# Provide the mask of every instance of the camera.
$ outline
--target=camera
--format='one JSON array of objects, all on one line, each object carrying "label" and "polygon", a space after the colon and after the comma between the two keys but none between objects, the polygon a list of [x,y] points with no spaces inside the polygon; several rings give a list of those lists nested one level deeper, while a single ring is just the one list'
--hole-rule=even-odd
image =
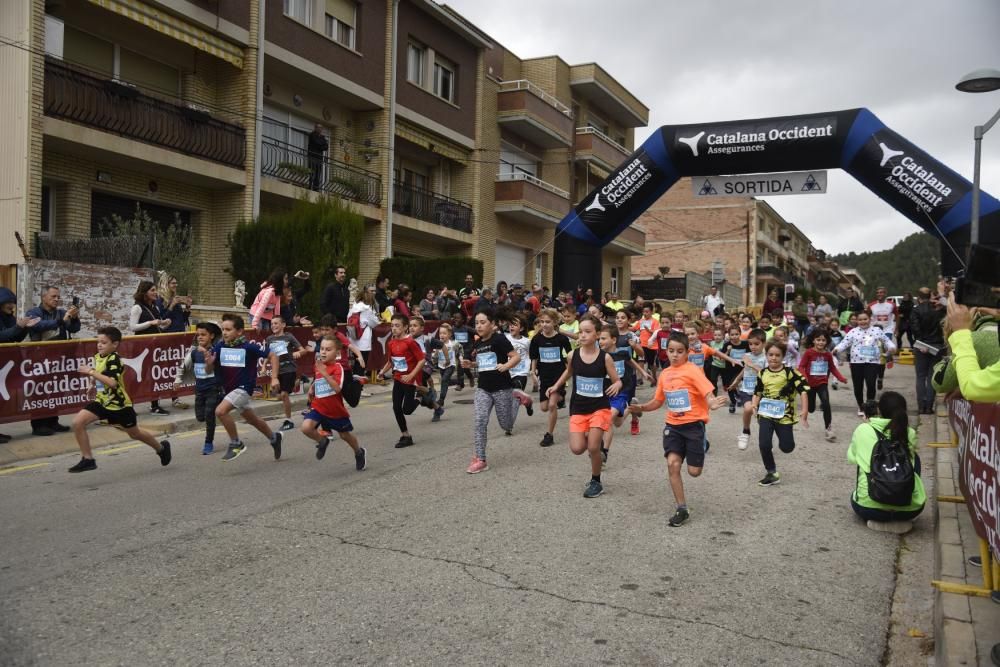
[{"label": "camera", "polygon": [[985,307],[996,308],[1000,306],[1000,250],[979,244],[975,244],[970,247],[969,261],[963,276],[959,277],[955,282],[955,298],[957,302],[969,307]]}]

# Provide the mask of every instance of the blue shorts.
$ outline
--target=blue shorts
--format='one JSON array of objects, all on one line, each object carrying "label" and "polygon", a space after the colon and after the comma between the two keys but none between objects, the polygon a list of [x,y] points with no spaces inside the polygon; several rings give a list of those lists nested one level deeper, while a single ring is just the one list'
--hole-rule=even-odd
[{"label": "blue shorts", "polygon": [[350,418],[334,418],[323,415],[313,408],[312,410],[305,414],[304,419],[315,421],[321,429],[328,431],[335,431],[339,433],[352,431],[353,427]]},{"label": "blue shorts", "polygon": [[737,401],[737,405],[742,407],[744,404],[752,401],[752,395],[742,391],[736,391]]},{"label": "blue shorts", "polygon": [[610,398],[610,408],[620,416],[624,415],[633,398],[632,392],[621,391],[616,395]]}]

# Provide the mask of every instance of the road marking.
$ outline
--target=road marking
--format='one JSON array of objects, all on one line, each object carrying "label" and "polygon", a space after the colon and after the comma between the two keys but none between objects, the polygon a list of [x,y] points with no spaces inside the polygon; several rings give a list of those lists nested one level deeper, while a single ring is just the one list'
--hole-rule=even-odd
[{"label": "road marking", "polygon": [[104,455],[133,449],[146,445],[137,443],[130,444],[116,447],[111,447],[97,450],[94,454],[99,454]]},{"label": "road marking", "polygon": [[49,461],[40,463],[30,464],[27,465],[4,468],[0,468],[0,475],[5,475],[26,470],[42,467],[50,465]]}]

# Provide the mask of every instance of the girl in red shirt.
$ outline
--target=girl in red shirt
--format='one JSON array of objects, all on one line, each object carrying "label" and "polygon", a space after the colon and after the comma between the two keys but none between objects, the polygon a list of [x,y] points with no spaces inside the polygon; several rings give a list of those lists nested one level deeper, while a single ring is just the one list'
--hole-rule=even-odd
[{"label": "girl in red shirt", "polygon": [[831,372],[841,382],[846,383],[847,379],[838,371],[834,357],[828,349],[830,337],[826,329],[816,329],[806,339],[806,349],[799,362],[798,369],[806,379],[809,386],[808,395],[808,409],[811,414],[815,411],[816,403],[816,397],[819,396],[825,427],[825,439],[832,443],[836,438],[831,429],[832,417],[828,388],[828,377]]},{"label": "girl in red shirt", "polygon": [[396,313],[391,319],[391,337],[386,344],[387,361],[381,371],[381,375],[386,375],[391,369],[394,382],[392,395],[393,411],[401,433],[400,440],[396,443],[395,448],[404,448],[414,444],[407,427],[405,416],[413,413],[420,403],[416,395],[425,360],[424,352],[408,333],[409,319],[406,315]]}]

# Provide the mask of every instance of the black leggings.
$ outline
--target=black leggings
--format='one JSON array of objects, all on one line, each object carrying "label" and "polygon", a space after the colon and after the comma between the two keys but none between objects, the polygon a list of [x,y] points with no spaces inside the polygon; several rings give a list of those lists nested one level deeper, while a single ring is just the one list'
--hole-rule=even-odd
[{"label": "black leggings", "polygon": [[857,404],[860,410],[863,406],[865,401],[874,401],[876,394],[876,382],[879,376],[880,366],[878,363],[850,363],[852,383]]},{"label": "black leggings", "polygon": [[[741,367],[728,364],[722,371],[722,381],[725,388],[728,388],[733,382],[739,374]],[[733,406],[737,405],[738,399],[736,390],[730,390],[726,389],[730,400],[730,405]]]},{"label": "black leggings", "polygon": [[825,428],[829,429],[832,422],[832,416],[827,383],[812,387],[808,390],[808,410],[810,414],[814,412],[816,407],[816,399],[818,395],[824,420]]},{"label": "black leggings", "polygon": [[713,386],[713,394],[717,396],[718,394],[718,390],[717,386],[721,377],[723,376],[724,368],[720,368],[716,366],[709,361],[707,361],[705,367],[706,376]]},{"label": "black leggings", "polygon": [[772,473],[776,472],[776,465],[773,453],[773,436],[777,435],[779,449],[785,453],[791,453],[795,447],[792,424],[781,424],[769,418],[760,417],[758,421],[759,429],[759,448],[764,466],[766,471]]},{"label": "black leggings", "polygon": [[408,430],[405,416],[413,413],[419,405],[419,400],[416,396],[416,386],[396,381],[393,385],[392,399],[394,415],[401,432],[405,432]]}]

